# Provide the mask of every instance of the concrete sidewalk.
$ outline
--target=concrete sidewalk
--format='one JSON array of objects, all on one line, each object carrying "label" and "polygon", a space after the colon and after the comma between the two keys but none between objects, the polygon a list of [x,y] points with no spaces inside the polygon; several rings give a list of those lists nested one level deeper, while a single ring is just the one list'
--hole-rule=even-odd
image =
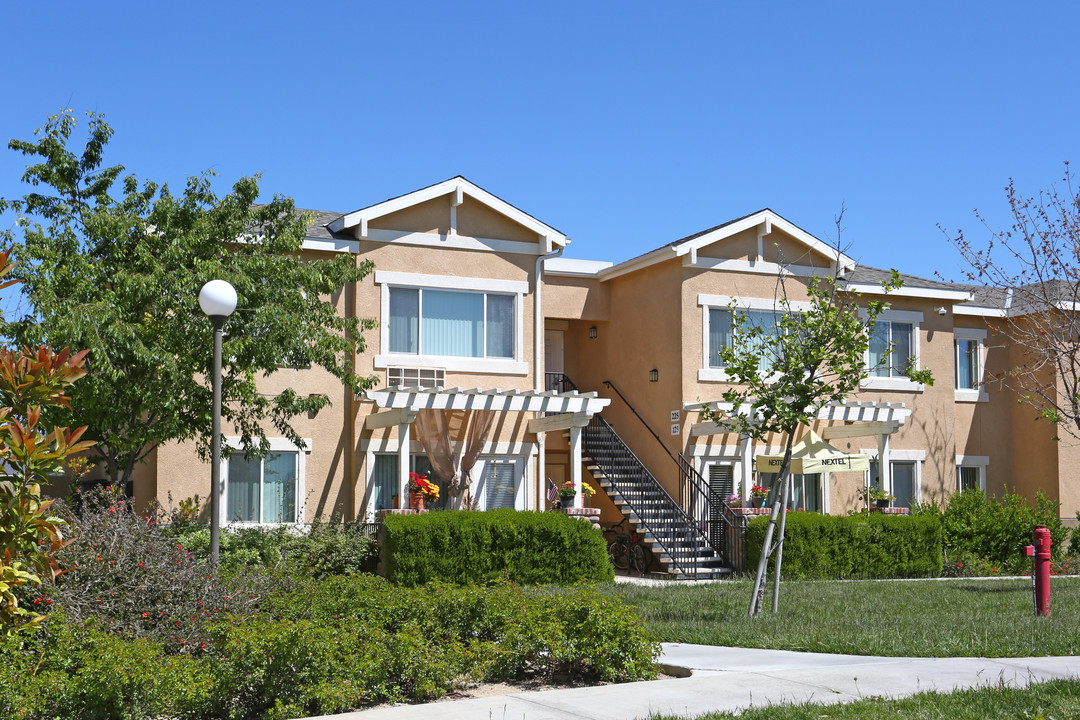
[{"label": "concrete sidewalk", "polygon": [[1055,678],[1080,677],[1080,657],[1046,657],[1003,659],[961,658],[900,658],[823,654],[664,643],[661,663],[675,674],[690,676],[672,679],[581,688],[518,693],[420,705],[402,705],[329,716],[335,720],[399,720],[415,718],[444,718],[450,720],[631,720],[647,718],[653,712],[693,717],[711,711],[731,711],[756,706],[807,702],[836,703],[878,696],[901,697],[929,690],[945,691],[1004,682],[1012,687]]}]

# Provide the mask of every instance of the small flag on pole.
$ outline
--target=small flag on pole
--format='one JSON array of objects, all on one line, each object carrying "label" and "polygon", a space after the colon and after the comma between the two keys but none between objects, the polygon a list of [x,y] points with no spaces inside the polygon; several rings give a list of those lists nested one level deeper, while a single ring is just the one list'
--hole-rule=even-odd
[{"label": "small flag on pole", "polygon": [[548,478],[548,486],[547,498],[549,502],[553,503],[557,501],[559,497],[559,490],[555,484]]}]

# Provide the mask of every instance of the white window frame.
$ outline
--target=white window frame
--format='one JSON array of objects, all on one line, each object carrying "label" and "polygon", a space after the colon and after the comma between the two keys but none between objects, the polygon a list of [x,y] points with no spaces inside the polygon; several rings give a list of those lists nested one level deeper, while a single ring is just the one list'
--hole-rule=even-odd
[{"label": "white window frame", "polygon": [[510,464],[514,465],[515,486],[514,493],[514,510],[527,510],[527,499],[525,489],[527,485],[525,476],[526,458],[519,456],[491,455],[481,455],[478,459],[476,465],[471,473],[476,485],[475,499],[479,501],[479,507],[483,510],[488,509],[487,502],[486,470],[489,463],[506,465]]},{"label": "white window frame", "polygon": [[[912,368],[921,368],[921,335],[920,328],[924,318],[924,313],[919,311],[890,310],[882,311],[875,322],[903,323],[912,325]],[[915,382],[905,377],[879,377],[869,376],[860,383],[861,389],[906,391],[911,392],[921,392],[926,388],[923,384]],[[871,370],[869,352],[869,346],[864,354],[864,367],[867,371]],[[866,310],[860,310],[860,314],[863,318],[867,318]]]},{"label": "white window frame", "polygon": [[[989,398],[988,392],[982,382],[985,374],[986,344],[987,330],[968,328],[954,328],[954,401],[959,402],[988,402]],[[977,381],[981,384],[976,388],[956,388],[960,358],[960,353],[958,340],[968,340],[977,342],[976,354],[977,353],[976,373]]]},{"label": "white window frame", "polygon": [[[926,458],[926,450],[914,450],[890,449],[888,453],[890,462],[890,487],[884,489],[891,494],[893,489],[891,484],[893,475],[891,466],[892,462],[914,462],[914,479],[915,501],[922,503],[922,468]],[[860,449],[860,453],[868,456],[880,464],[878,449]],[[869,470],[864,473],[864,488],[869,490],[871,474]]]},{"label": "white window frame", "polygon": [[[380,288],[380,353],[374,357],[374,369],[385,369],[390,366],[405,366],[419,368],[441,368],[447,371],[521,375],[528,375],[529,365],[524,359],[524,295],[529,292],[529,282],[523,281],[433,275],[385,271],[376,271],[374,281]],[[509,295],[514,297],[514,349],[512,358],[478,358],[397,353],[391,353],[389,335],[390,290],[391,286],[410,289],[433,289]]]},{"label": "white window frame", "polygon": [[705,294],[698,294],[697,305],[702,308],[702,342],[701,367],[698,372],[698,380],[709,382],[730,382],[730,378],[725,368],[710,367],[709,327],[711,310],[731,310],[733,304],[736,310],[762,310],[776,312],[806,312],[813,306],[807,301],[789,301],[785,306],[775,299],[751,298]]},{"label": "white window frame", "polygon": [[956,483],[954,491],[958,493],[961,491],[960,484],[960,467],[975,467],[978,471],[978,485],[980,490],[984,493],[986,492],[986,484],[987,470],[990,460],[989,456],[978,456],[956,455]]},{"label": "white window frame", "polygon": [[[228,458],[222,457],[219,465],[221,482],[219,490],[219,520],[222,527],[264,527],[301,526],[306,524],[306,510],[305,506],[306,490],[306,457],[311,452],[312,439],[302,438],[303,445],[299,446],[284,438],[268,438],[269,452],[293,452],[297,454],[296,520],[292,522],[275,523],[267,522],[242,522],[232,521],[227,517],[229,476]],[[225,445],[235,451],[242,452],[241,437],[228,436],[224,438]],[[260,516],[262,512],[262,485],[260,481]]]}]

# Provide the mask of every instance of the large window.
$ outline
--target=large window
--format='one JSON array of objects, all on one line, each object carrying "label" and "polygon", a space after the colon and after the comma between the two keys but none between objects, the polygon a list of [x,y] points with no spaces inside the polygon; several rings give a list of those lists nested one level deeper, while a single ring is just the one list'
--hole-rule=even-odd
[{"label": "large window", "polygon": [[398,353],[479,358],[512,358],[514,354],[514,296],[500,294],[419,288],[401,288],[391,287],[390,292],[390,353]]},{"label": "large window", "polygon": [[512,459],[496,459],[492,458],[486,460],[481,474],[481,481],[477,489],[478,497],[481,501],[481,506],[486,510],[507,508],[513,510],[516,506],[516,492],[520,463]]},{"label": "large window", "polygon": [[[737,345],[757,351],[759,358],[758,368],[765,373],[770,369],[774,360],[771,343],[767,337],[737,339],[733,330],[733,317],[730,309],[713,308],[709,310],[709,367],[722,369],[725,365],[720,357],[720,351]],[[747,326],[761,328],[769,335],[773,334],[780,318],[780,313],[770,310],[744,310]]]},{"label": "large window", "polygon": [[271,452],[263,458],[247,459],[239,452],[235,452],[227,461],[226,502],[226,521],[244,523],[293,523],[298,521],[298,507],[299,453],[295,451]]},{"label": "large window", "polygon": [[[399,459],[397,454],[376,454],[375,458],[372,481],[373,493],[371,508],[376,511],[395,508],[395,498],[397,498],[399,507],[408,507],[407,499],[403,504],[398,496],[400,492],[401,482],[398,470]],[[437,501],[425,500],[425,508],[435,510],[447,508],[448,499],[447,484],[433,470],[430,462],[425,454],[412,454],[410,458],[410,471],[425,476],[440,488],[440,495]]]},{"label": "large window", "polygon": [[913,347],[913,324],[884,321],[876,321],[871,330],[869,348],[869,361],[868,366],[870,375],[874,377],[906,377],[914,360]]}]

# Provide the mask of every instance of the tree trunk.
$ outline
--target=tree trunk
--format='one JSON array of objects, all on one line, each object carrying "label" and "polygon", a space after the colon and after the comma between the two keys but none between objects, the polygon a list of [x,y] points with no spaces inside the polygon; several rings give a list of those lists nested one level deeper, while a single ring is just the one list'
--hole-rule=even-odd
[{"label": "tree trunk", "polygon": [[[787,444],[780,474],[781,492],[774,500],[758,564],[753,591],[749,607],[748,615],[753,618],[761,613],[766,583],[766,575],[768,559],[774,548],[770,547],[777,523],[782,511],[786,511],[787,496],[784,491],[789,473],[793,432],[789,432]],[[777,571],[777,583],[779,577]]]}]

